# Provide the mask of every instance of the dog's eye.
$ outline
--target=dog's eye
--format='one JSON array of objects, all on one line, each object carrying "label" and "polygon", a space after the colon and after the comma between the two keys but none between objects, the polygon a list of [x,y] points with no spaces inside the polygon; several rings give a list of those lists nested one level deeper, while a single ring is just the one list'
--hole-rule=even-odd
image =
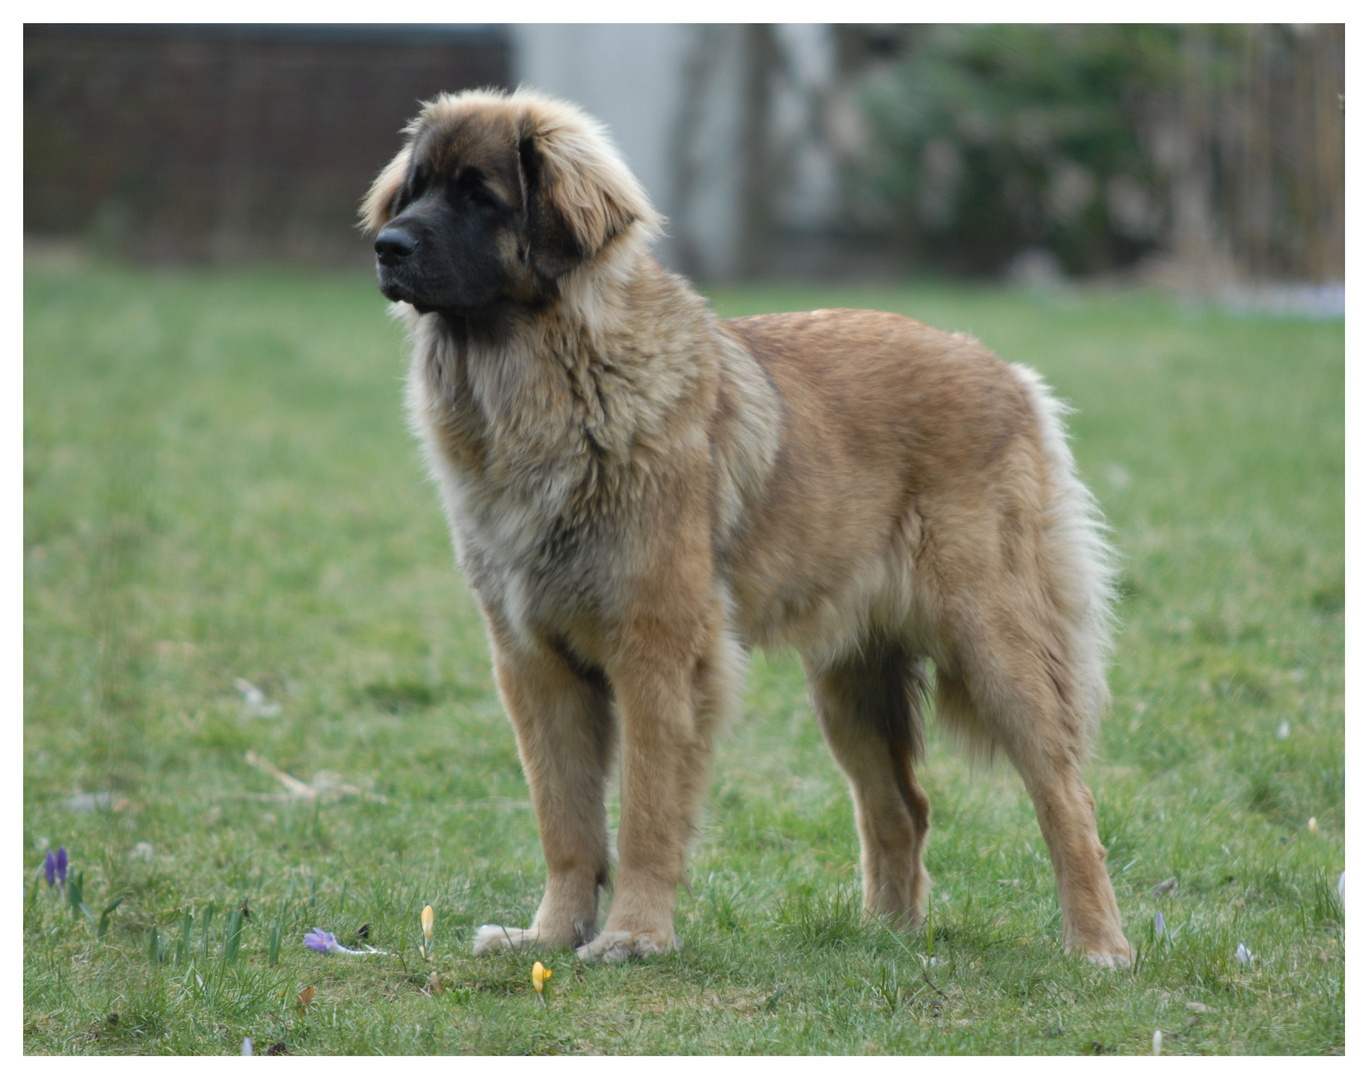
[{"label": "dog's eye", "polygon": [[500,210],[504,204],[487,188],[480,186],[472,191],[471,198],[478,205],[495,210]]},{"label": "dog's eye", "polygon": [[471,206],[489,210],[500,210],[504,204],[482,181],[466,176],[462,176],[448,186],[448,199],[456,207]]}]

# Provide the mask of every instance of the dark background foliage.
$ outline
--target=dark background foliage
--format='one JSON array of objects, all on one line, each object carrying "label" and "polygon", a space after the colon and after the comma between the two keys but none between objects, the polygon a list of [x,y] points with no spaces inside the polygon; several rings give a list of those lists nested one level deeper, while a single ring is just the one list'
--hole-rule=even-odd
[{"label": "dark background foliage", "polygon": [[898,244],[918,261],[968,274],[999,273],[1025,249],[1045,251],[1069,274],[1099,273],[1127,266],[1158,249],[1199,260],[1237,260],[1259,273],[1322,278],[1343,274],[1343,101],[1336,92],[1343,77],[1343,27],[1032,26],[936,27],[918,34],[898,63],[868,75],[861,92],[871,137],[868,155],[856,176],[852,201],[870,219],[884,221]]}]

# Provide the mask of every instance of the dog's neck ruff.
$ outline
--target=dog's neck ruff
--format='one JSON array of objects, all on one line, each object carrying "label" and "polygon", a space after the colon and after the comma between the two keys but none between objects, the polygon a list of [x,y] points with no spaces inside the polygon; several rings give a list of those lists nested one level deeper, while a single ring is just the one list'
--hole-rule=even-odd
[{"label": "dog's neck ruff", "polygon": [[517,456],[527,468],[559,468],[589,454],[601,464],[625,464],[634,446],[651,440],[699,378],[698,357],[644,350],[631,325],[650,307],[655,318],[708,317],[701,300],[622,235],[593,261],[563,276],[556,298],[534,312],[514,309],[486,323],[432,314],[422,316],[404,304],[414,349],[410,396],[416,422],[434,424],[442,432],[441,445],[460,464],[491,470],[502,457]]}]

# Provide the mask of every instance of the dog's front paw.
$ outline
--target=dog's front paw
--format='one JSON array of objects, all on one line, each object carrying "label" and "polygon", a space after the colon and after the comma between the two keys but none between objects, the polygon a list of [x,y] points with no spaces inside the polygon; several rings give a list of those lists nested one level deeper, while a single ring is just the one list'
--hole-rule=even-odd
[{"label": "dog's front paw", "polygon": [[1136,962],[1136,951],[1134,947],[1128,946],[1128,951],[1099,951],[1099,953],[1084,953],[1084,958],[1093,965],[1111,970],[1124,970]]},{"label": "dog's front paw", "polygon": [[589,942],[576,950],[578,958],[589,964],[622,962],[632,957],[646,957],[671,952],[679,948],[678,938],[672,933],[658,935],[628,931],[610,931],[606,930]]},{"label": "dog's front paw", "polygon": [[1132,945],[1124,940],[1123,945],[1110,948],[1094,949],[1087,950],[1084,954],[1085,958],[1089,963],[1101,968],[1112,970],[1123,970],[1131,968],[1135,961],[1136,951]]},{"label": "dog's front paw", "polygon": [[535,929],[523,929],[491,924],[485,924],[477,929],[473,938],[472,949],[474,955],[478,956],[487,955],[503,951],[521,951],[533,947],[539,941],[539,936]]}]

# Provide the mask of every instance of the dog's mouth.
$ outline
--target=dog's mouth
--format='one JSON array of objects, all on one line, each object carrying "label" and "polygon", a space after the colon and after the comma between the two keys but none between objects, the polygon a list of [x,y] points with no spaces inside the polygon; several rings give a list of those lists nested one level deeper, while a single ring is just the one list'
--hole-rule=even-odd
[{"label": "dog's mouth", "polygon": [[430,280],[428,275],[405,264],[387,265],[378,259],[376,270],[379,290],[388,301],[409,303],[420,316],[436,312],[466,323],[485,323],[499,318],[506,313],[510,301],[506,297],[480,298],[478,302],[471,302],[457,294],[456,290]]},{"label": "dog's mouth", "polygon": [[410,284],[402,279],[396,272],[397,268],[384,265],[377,260],[377,276],[379,288],[383,295],[392,302],[405,302],[410,304],[422,315],[437,309],[434,305],[427,302],[417,294]]}]

